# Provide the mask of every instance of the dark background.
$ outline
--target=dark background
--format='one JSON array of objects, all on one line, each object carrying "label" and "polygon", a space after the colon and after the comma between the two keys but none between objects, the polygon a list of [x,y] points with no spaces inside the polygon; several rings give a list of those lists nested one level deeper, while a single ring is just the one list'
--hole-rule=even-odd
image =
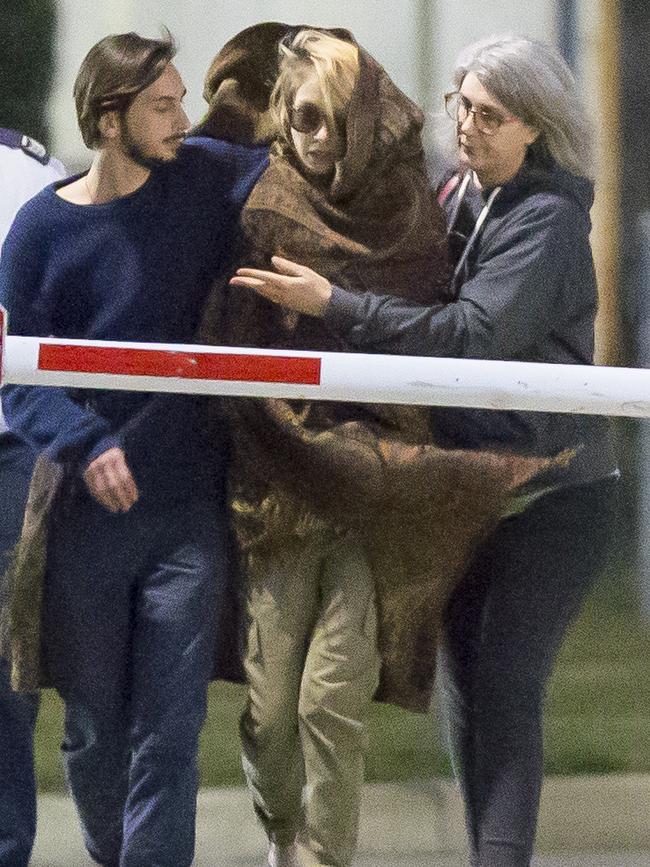
[{"label": "dark background", "polygon": [[47,123],[45,114],[54,72],[55,29],[56,21],[55,0],[3,0],[0,4],[0,126],[17,129],[48,145]]}]

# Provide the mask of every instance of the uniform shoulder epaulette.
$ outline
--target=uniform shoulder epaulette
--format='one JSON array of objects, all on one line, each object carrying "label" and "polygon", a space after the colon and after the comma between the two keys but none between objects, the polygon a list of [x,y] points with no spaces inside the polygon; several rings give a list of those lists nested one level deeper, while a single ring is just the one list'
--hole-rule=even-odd
[{"label": "uniform shoulder epaulette", "polygon": [[15,130],[10,129],[0,128],[0,145],[15,149],[20,149],[26,154],[44,165],[48,164],[50,158],[46,149],[41,143],[34,139]]}]

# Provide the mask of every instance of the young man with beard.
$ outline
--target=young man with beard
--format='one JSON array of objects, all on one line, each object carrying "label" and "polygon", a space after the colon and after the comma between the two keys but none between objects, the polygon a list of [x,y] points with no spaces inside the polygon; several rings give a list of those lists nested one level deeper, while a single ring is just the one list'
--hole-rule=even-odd
[{"label": "young man with beard", "polygon": [[[225,568],[222,468],[212,432],[208,449],[203,418],[203,400],[196,397],[11,386],[2,391],[8,425],[65,470],[51,518],[42,615],[46,671],[66,703],[65,766],[89,853],[103,865],[189,867],[193,857],[199,732],[204,719],[219,596],[218,576]],[[176,51],[171,38],[150,41],[131,33],[105,38],[90,50],[74,84],[78,119],[84,142],[96,152],[89,172],[45,190],[22,209],[7,240],[0,268],[0,299],[9,311],[11,334],[191,343],[211,281],[228,267],[239,209],[266,163],[266,152],[200,138],[183,143],[189,123],[182,104],[185,88],[172,60]]]}]

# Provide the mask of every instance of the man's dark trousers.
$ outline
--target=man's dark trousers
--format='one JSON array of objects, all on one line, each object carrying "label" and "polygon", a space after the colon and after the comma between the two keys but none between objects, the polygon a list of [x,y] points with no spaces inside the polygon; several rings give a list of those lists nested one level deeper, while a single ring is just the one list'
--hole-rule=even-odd
[{"label": "man's dark trousers", "polygon": [[74,485],[60,499],[55,510],[55,532],[48,558],[43,623],[48,671],[66,704],[66,729],[63,747],[66,776],[79,812],[86,845],[91,855],[102,864],[123,867],[189,867],[193,858],[195,807],[198,783],[197,762],[198,737],[205,717],[207,687],[212,670],[219,583],[215,577],[225,567],[224,525],[217,518],[222,511],[210,499],[153,505],[141,499],[128,514],[113,515],[93,500],[81,484]]},{"label": "man's dark trousers", "polygon": [[[0,867],[26,867],[30,857],[36,829],[36,798],[33,762],[33,733],[38,707],[37,696],[17,694],[11,691],[7,663],[0,659]],[[4,576],[8,564],[10,552],[17,540],[22,523],[27,492],[34,461],[33,451],[10,432],[0,432],[0,576]]]}]

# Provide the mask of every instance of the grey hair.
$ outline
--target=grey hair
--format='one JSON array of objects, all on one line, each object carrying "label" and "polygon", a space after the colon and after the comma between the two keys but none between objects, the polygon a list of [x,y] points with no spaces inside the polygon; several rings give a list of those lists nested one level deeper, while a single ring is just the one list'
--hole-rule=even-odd
[{"label": "grey hair", "polygon": [[539,137],[529,148],[528,159],[536,165],[549,164],[549,158],[573,174],[593,177],[592,129],[571,70],[556,50],[542,42],[520,36],[504,35],[481,40],[465,48],[459,56],[454,73],[454,84],[459,89],[467,73],[474,73],[484,87],[510,112],[526,124],[539,131]]}]

